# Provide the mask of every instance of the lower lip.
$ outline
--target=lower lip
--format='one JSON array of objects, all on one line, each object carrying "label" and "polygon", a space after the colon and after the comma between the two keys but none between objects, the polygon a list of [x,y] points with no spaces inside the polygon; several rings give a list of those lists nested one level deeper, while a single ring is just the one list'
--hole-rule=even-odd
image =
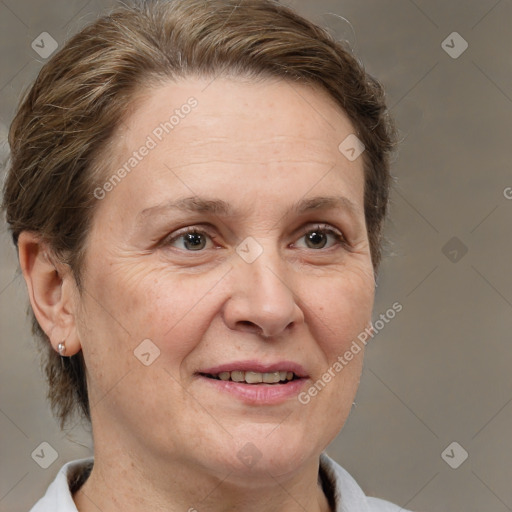
[{"label": "lower lip", "polygon": [[307,379],[303,378],[297,379],[281,384],[252,384],[230,381],[224,381],[210,378],[200,375],[199,377],[220,392],[228,393],[246,403],[257,405],[273,405],[282,403],[291,398],[296,397],[304,386]]}]

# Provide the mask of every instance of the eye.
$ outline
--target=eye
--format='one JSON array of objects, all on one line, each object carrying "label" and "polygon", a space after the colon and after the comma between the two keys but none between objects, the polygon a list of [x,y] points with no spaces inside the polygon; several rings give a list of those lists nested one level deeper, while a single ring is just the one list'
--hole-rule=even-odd
[{"label": "eye", "polygon": [[312,249],[325,249],[328,242],[328,237],[334,238],[335,243],[326,248],[329,248],[335,245],[347,246],[347,243],[342,233],[335,229],[327,225],[316,225],[314,228],[310,228],[303,232],[300,238],[305,238],[306,242],[306,247]]},{"label": "eye", "polygon": [[[208,238],[213,241],[213,237],[203,230],[191,227],[193,228],[188,228],[164,240],[164,245],[169,245],[187,251],[198,252],[206,248]],[[179,241],[179,246],[175,245]]]},{"label": "eye", "polygon": [[[214,237],[204,230],[194,227],[190,227],[171,235],[164,240],[162,245],[175,247],[188,252],[200,252],[205,249],[207,249],[208,241],[210,241],[210,248],[212,248]],[[336,245],[347,246],[347,242],[343,234],[334,228],[327,225],[322,225],[318,224],[313,228],[306,229],[303,233],[300,238],[304,238],[306,242],[306,248],[313,249],[328,249]],[[327,247],[329,236],[334,242]]]}]

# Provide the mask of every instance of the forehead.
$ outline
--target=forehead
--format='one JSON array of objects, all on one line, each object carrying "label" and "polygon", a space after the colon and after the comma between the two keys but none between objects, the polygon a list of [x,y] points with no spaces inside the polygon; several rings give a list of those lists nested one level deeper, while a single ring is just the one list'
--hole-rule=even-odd
[{"label": "forehead", "polygon": [[[119,197],[129,189],[139,192],[132,205],[141,211],[171,197],[211,192],[213,187],[230,201],[240,197],[240,192],[269,195],[272,190],[291,193],[291,201],[315,186],[316,195],[337,192],[331,188],[338,184],[354,203],[363,201],[363,183],[362,157],[351,163],[339,150],[339,144],[354,132],[354,127],[342,109],[322,90],[279,80],[265,80],[254,82],[225,76],[210,80],[195,78],[166,83],[140,91],[112,139],[109,150],[106,177],[124,166],[128,174],[114,192]],[[134,165],[129,170],[126,164],[130,161]]]},{"label": "forehead", "polygon": [[202,147],[220,142],[217,146],[220,151],[222,146],[244,144],[244,155],[235,155],[247,161],[248,156],[257,156],[259,143],[284,153],[292,143],[302,141],[302,147],[295,145],[294,150],[298,157],[303,156],[315,157],[319,152],[326,159],[339,156],[338,146],[345,137],[354,131],[352,124],[344,112],[327,93],[319,88],[277,79],[262,79],[254,81],[238,77],[218,77],[214,79],[189,78],[175,82],[166,82],[148,89],[142,88],[136,93],[133,103],[114,137],[114,149],[132,150],[148,135],[152,135],[159,145],[172,145],[172,140],[176,141],[174,149],[179,151],[179,142],[184,138],[191,147]]}]

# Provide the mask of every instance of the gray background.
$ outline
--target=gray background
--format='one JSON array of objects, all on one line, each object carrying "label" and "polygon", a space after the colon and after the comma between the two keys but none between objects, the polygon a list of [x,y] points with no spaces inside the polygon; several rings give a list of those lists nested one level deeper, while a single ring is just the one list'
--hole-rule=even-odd
[{"label": "gray background", "polygon": [[[512,81],[512,5],[510,0],[448,1],[436,0],[292,1],[288,3],[317,21],[325,11],[345,17],[328,21],[339,38],[348,40],[369,71],[384,83],[403,141],[392,170],[396,177],[387,232],[390,241],[379,278],[374,320],[397,300],[404,309],[369,343],[363,377],[352,414],[329,451],[358,481],[365,491],[418,511],[512,511],[512,382],[510,369],[512,365],[512,275],[510,271],[512,199],[511,147]],[[90,436],[81,426],[61,433],[48,410],[37,355],[25,314],[27,302],[26,291],[4,223],[0,238],[1,369],[0,410],[1,448],[0,511],[26,511],[40,497],[64,461],[90,455]],[[107,0],[0,0],[0,147],[2,163],[7,156],[6,133],[20,92],[31,82],[44,61],[30,46],[40,32],[49,32],[59,44],[115,3]],[[58,459],[47,469],[40,468],[30,455],[44,441],[58,452]],[[456,59],[443,50],[442,42],[460,51],[460,40],[447,38],[455,30],[470,46]],[[455,470],[440,456],[453,441],[459,443],[444,456],[456,467],[466,450],[468,458]]]}]

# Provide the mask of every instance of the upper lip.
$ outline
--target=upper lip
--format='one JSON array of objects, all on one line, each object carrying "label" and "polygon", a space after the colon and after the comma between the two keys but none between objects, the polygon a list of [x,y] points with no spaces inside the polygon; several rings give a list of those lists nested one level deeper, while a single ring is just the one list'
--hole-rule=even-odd
[{"label": "upper lip", "polygon": [[293,372],[298,377],[304,378],[309,376],[303,367],[303,366],[295,362],[289,361],[280,361],[272,363],[264,363],[260,361],[250,360],[243,361],[237,361],[203,369],[202,369],[197,373],[205,374],[216,375],[222,372],[243,371],[252,371],[260,373],[271,373],[281,371]]}]

